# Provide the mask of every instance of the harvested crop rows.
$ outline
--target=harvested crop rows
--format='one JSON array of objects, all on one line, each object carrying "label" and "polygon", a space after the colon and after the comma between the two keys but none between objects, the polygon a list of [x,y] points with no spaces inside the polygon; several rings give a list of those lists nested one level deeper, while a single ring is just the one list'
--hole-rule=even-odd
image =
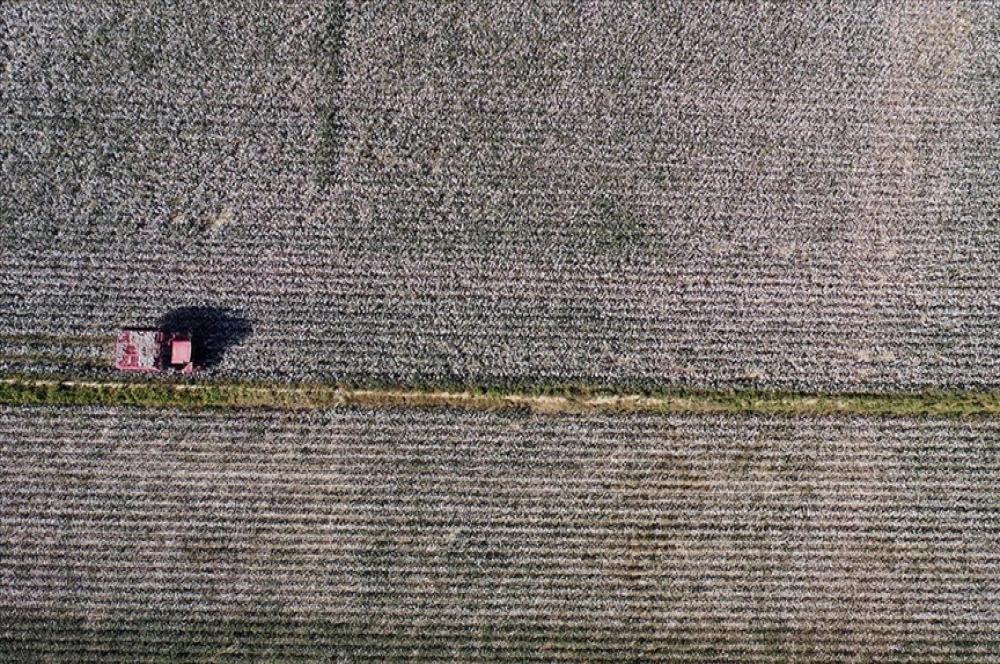
[{"label": "harvested crop rows", "polygon": [[458,381],[475,384],[570,381],[818,390],[885,390],[996,386],[1000,363],[996,237],[1000,16],[996,4],[902,3],[741,4],[568,2],[459,5],[433,2],[333,3],[13,2],[2,5],[0,136],[4,154],[0,189],[0,366],[12,371],[94,370],[110,342],[48,353],[24,351],[20,336],[109,338],[122,324],[150,323],[171,308],[201,303],[242,312],[254,331],[216,370],[227,377],[308,380]]},{"label": "harvested crop rows", "polygon": [[0,409],[0,547],[5,552],[0,597],[5,657],[82,661],[88,655],[226,659],[239,657],[454,658],[628,659],[645,657],[833,661],[900,658],[988,659],[1000,655],[1000,552],[996,524],[1000,470],[997,423],[705,417],[564,417],[354,409],[297,414],[204,414],[118,409]]}]

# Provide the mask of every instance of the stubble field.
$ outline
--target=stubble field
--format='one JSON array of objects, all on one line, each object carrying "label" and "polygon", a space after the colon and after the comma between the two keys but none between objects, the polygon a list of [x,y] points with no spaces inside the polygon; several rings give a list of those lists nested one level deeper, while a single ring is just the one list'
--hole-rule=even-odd
[{"label": "stubble field", "polygon": [[998,199],[998,10],[990,3],[820,3],[811,7],[758,3],[510,3],[470,6],[435,3],[59,3],[5,3],[0,134],[4,149],[0,205],[1,362],[9,370],[100,369],[113,331],[123,324],[150,323],[175,306],[204,305],[232,309],[252,323],[254,333],[215,370],[225,377],[306,380],[452,381],[479,384],[572,382],[830,390],[882,390],[995,386],[1000,355],[994,218]]},{"label": "stubble field", "polygon": [[187,413],[168,410],[13,408],[0,409],[0,547],[4,552],[0,602],[3,655],[12,660],[81,661],[95,659],[275,660],[326,657],[327,661],[461,659],[814,661],[983,661],[997,656],[1000,595],[996,481],[1000,474],[997,423],[819,418],[803,420],[710,416],[593,417],[352,409],[307,413]]}]

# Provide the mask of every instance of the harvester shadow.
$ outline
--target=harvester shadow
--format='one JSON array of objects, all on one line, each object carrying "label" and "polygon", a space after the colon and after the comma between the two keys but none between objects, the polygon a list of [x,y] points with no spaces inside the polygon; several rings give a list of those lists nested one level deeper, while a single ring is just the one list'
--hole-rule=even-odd
[{"label": "harvester shadow", "polygon": [[163,316],[158,323],[159,329],[167,334],[189,334],[192,342],[192,359],[196,367],[208,369],[219,365],[230,348],[243,342],[254,332],[250,321],[232,309],[203,306],[194,306],[174,309]]}]

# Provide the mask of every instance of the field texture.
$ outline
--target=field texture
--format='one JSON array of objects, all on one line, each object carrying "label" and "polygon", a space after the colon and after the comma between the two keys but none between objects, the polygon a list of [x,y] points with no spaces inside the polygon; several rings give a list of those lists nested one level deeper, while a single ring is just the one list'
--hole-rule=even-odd
[{"label": "field texture", "polygon": [[1000,424],[914,420],[764,419],[709,416],[565,417],[355,409],[296,414],[246,412],[239,416],[117,409],[4,408],[0,409],[0,657],[5,661],[236,659],[353,661],[397,659],[693,660],[826,661],[985,661],[1000,658],[1000,537],[997,526]]},{"label": "field texture", "polygon": [[17,2],[0,5],[0,368],[99,372],[119,325],[151,322],[175,307],[200,305],[227,308],[253,328],[213,371],[228,377],[505,383],[574,381],[837,390],[1000,386],[1000,299],[996,218],[1000,194],[1000,4],[932,2],[705,3],[697,2],[211,2]]}]

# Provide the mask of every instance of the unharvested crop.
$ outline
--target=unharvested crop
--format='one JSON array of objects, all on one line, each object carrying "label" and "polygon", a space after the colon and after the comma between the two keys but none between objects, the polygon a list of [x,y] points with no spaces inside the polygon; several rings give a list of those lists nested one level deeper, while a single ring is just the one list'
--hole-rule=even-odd
[{"label": "unharvested crop", "polygon": [[[623,386],[747,387],[813,390],[884,390],[997,386],[1000,346],[996,290],[1000,72],[1000,10],[995,4],[883,3],[514,2],[9,2],[0,6],[0,154],[0,369],[94,371],[111,341],[60,345],[68,337],[109,339],[120,325],[149,323],[176,306],[219,306],[243,313],[255,332],[215,370],[233,378],[540,385],[574,381]],[[24,335],[46,335],[51,352],[24,350]]]}]

